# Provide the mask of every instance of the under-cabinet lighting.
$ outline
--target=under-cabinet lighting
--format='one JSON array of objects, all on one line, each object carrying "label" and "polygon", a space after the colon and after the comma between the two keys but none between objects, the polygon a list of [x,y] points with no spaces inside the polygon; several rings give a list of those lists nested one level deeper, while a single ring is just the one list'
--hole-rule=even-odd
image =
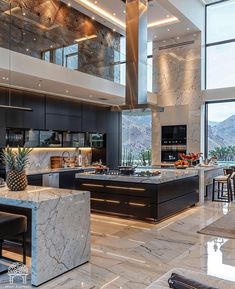
[{"label": "under-cabinet lighting", "polygon": [[92,39],[97,38],[97,35],[89,35],[91,36],[87,36],[79,38],[74,40],[76,42],[81,42]]}]

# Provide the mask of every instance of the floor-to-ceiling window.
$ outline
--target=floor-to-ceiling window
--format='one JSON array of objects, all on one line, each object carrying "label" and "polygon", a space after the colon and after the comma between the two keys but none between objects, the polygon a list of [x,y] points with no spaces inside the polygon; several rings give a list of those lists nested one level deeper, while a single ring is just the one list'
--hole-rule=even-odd
[{"label": "floor-to-ceiling window", "polygon": [[225,0],[212,3],[206,6],[206,88],[209,89],[222,88],[235,86],[235,0]]},{"label": "floor-to-ceiling window", "polygon": [[[120,71],[120,84],[125,85],[126,83],[126,39],[124,36],[120,38],[120,59],[119,63]],[[148,42],[147,47],[147,56],[148,54],[147,63],[147,90],[150,92],[154,91],[153,90],[153,44],[152,42]]]},{"label": "floor-to-ceiling window", "polygon": [[151,158],[152,122],[151,112],[149,111],[142,112],[136,111],[128,111],[122,113],[122,165],[135,165],[146,166],[151,164]]},{"label": "floor-to-ceiling window", "polygon": [[215,102],[206,104],[207,118],[207,151],[209,157],[216,156],[219,162],[223,162],[231,164],[235,164],[235,101],[228,101],[224,102]]}]

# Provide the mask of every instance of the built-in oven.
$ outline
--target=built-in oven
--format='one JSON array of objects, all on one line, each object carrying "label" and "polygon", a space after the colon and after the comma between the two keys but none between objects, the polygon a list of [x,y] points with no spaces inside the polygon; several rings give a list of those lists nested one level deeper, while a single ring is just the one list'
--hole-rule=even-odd
[{"label": "built-in oven", "polygon": [[162,150],[161,154],[161,158],[162,162],[175,162],[180,159],[179,154],[180,153],[186,153],[186,150]]}]

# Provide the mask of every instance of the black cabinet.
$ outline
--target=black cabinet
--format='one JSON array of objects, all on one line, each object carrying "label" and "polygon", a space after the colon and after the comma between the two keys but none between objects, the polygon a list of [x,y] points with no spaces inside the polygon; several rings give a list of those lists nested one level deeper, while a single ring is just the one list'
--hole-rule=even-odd
[{"label": "black cabinet", "polygon": [[81,103],[60,99],[53,97],[46,97],[46,114],[53,114],[69,116],[81,117]]},{"label": "black cabinet", "polygon": [[34,175],[30,175],[26,178],[28,178],[28,184],[34,186],[42,186],[42,174],[38,174]]},{"label": "black cabinet", "polygon": [[75,171],[67,171],[65,172],[60,172],[59,177],[59,186],[60,188],[69,189],[74,189],[75,187]]},{"label": "black cabinet", "polygon": [[[6,110],[6,127],[16,128],[20,128],[24,127],[24,111],[9,109],[11,110]],[[13,106],[17,106],[22,107],[24,106],[23,97],[23,92],[16,91],[12,91],[11,94],[11,103],[9,103]]]},{"label": "black cabinet", "polygon": [[112,112],[105,110],[101,109],[97,109],[97,132],[105,134],[107,131],[107,127],[108,125],[107,126],[109,119],[109,114]]},{"label": "black cabinet", "polygon": [[41,129],[41,130],[45,129],[45,98],[44,96],[34,95],[28,93],[24,95],[24,106],[27,107],[31,108],[34,110],[31,112],[24,112],[24,123],[23,127],[26,128]]},{"label": "black cabinet", "polygon": [[81,117],[63,115],[55,114],[46,114],[46,129],[49,130],[71,131],[80,131],[81,129]]},{"label": "black cabinet", "polygon": [[96,107],[95,107],[91,105],[83,104],[82,107],[82,125],[81,130],[84,132],[97,132],[97,114]]}]

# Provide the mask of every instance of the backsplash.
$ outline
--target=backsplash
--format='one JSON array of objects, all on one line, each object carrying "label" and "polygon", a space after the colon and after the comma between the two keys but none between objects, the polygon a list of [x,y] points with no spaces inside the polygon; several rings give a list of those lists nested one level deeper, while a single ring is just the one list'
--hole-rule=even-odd
[{"label": "backsplash", "polygon": [[[65,148],[67,149],[61,148],[34,148],[30,155],[29,160],[29,165],[28,165],[26,170],[27,172],[38,171],[46,169],[50,169],[50,157],[53,156],[62,156],[63,152],[69,152],[69,153],[71,157],[78,156],[80,150],[84,160],[87,156],[88,162],[89,166],[90,165],[92,161],[92,149],[90,148],[83,148],[79,149],[75,148]],[[67,157],[67,154],[64,155]]]}]

